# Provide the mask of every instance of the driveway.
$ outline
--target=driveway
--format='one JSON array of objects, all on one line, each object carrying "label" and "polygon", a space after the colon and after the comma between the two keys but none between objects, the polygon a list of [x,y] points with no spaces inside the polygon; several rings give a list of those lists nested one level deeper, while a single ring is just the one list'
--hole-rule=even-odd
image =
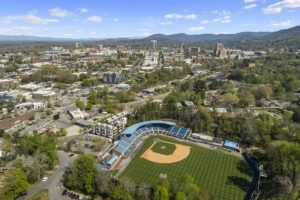
[{"label": "driveway", "polygon": [[74,158],[75,157],[70,158],[68,153],[62,152],[60,151],[56,154],[58,155],[59,163],[59,167],[55,173],[50,177],[49,178],[46,182],[42,182],[28,192],[28,194],[21,197],[17,198],[17,200],[21,200],[25,199],[42,189],[48,189],[49,191],[50,196],[50,200],[60,200],[64,198],[61,196],[62,190],[62,186],[61,179],[66,169],[69,165],[69,164]]}]

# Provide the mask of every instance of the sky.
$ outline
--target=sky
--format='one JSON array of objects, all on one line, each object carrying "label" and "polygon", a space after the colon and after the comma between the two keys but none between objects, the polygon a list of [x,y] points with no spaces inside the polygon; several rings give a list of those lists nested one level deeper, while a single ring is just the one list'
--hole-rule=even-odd
[{"label": "sky", "polygon": [[300,24],[300,0],[8,0],[0,0],[1,4],[0,9],[0,35],[28,35],[52,37],[77,38],[105,38],[128,37],[145,37],[157,33],[169,34],[180,33],[194,34],[213,33],[218,34],[235,33],[245,31],[274,31],[292,27]]}]

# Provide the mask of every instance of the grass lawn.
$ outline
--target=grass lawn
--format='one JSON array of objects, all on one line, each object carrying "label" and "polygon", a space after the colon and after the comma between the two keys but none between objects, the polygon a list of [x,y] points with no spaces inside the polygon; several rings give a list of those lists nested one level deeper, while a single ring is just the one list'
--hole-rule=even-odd
[{"label": "grass lawn", "polygon": [[166,155],[170,155],[171,154],[175,151],[176,147],[174,144],[166,143],[162,141],[158,142],[150,149],[154,152]]},{"label": "grass lawn", "polygon": [[[251,180],[251,173],[242,159],[220,152],[181,142],[170,138],[156,136],[154,137],[150,137],[122,174],[121,177],[126,176],[132,179],[137,184],[142,184],[151,185],[158,179],[160,174],[167,174],[167,178],[170,183],[175,183],[185,174],[189,174],[194,177],[195,181],[199,188],[207,190],[211,194],[218,200],[238,200],[243,199]],[[155,138],[158,138],[162,140],[191,146],[191,151],[188,157],[180,162],[168,164],[161,164],[152,162],[140,157],[153,143]],[[166,143],[160,142],[157,147],[153,146],[161,151],[160,146],[165,146]]]},{"label": "grass lawn", "polygon": [[29,200],[50,200],[49,196],[48,189],[43,189],[39,191],[34,194],[28,198],[26,199]]}]

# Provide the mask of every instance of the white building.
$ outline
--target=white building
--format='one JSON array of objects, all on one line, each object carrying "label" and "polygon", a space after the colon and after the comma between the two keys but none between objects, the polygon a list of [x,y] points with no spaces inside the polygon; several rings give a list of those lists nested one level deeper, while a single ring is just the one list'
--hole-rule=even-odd
[{"label": "white building", "polygon": [[118,114],[111,117],[106,120],[105,123],[99,123],[93,126],[93,130],[92,128],[94,134],[101,135],[107,137],[113,137],[114,134],[123,130],[125,127],[127,123],[127,111],[119,113]]},{"label": "white building", "polygon": [[89,115],[85,112],[81,111],[80,109],[77,110],[69,111],[70,116],[71,114],[72,119],[77,120],[83,119],[87,117],[89,117]]},{"label": "white building", "polygon": [[93,126],[92,130],[94,134],[99,135],[110,138],[113,137],[114,134],[117,133],[118,130],[117,127],[107,124],[103,123],[97,123],[97,124]]},{"label": "white building", "polygon": [[22,113],[29,110],[33,110],[44,107],[45,106],[44,103],[40,102],[24,102],[26,103],[17,104],[15,107],[15,109]]}]

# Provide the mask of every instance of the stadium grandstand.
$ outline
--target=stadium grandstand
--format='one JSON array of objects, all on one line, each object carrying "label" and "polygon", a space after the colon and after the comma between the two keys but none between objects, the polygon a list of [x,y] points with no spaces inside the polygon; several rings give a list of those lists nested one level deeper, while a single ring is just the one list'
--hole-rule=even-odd
[{"label": "stadium grandstand", "polygon": [[121,159],[129,156],[143,139],[145,137],[149,135],[160,134],[166,135],[182,139],[186,139],[190,138],[192,134],[192,130],[176,125],[174,122],[155,120],[151,121],[146,121],[134,124],[135,125],[130,126],[124,130],[121,134],[117,135],[113,140],[119,142],[113,147],[112,152],[112,157],[105,162],[102,162],[102,166],[103,165],[110,169],[114,168],[121,160]]}]

